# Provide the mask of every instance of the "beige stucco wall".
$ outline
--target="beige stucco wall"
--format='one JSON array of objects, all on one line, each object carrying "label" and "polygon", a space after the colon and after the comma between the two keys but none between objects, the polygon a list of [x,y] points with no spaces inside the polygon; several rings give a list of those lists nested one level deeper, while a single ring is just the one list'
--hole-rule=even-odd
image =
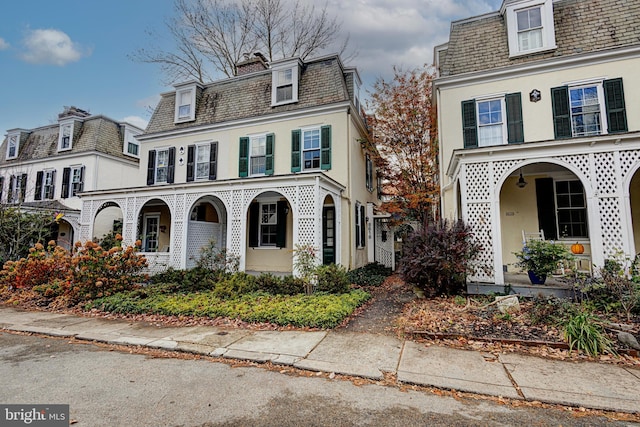
[{"label": "beige stucco wall", "polygon": [[[268,247],[260,247],[254,248],[248,246],[248,237],[245,242],[246,256],[246,270],[255,271],[289,272],[292,271],[293,243],[293,214],[291,210],[287,216],[286,246],[284,248]],[[250,223],[248,219],[249,215],[247,213],[247,224]]]}]

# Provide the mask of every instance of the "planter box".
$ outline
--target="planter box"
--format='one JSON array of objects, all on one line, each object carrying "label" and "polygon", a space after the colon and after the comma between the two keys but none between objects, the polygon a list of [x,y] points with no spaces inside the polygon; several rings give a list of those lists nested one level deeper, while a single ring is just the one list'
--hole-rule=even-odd
[{"label": "planter box", "polygon": [[558,298],[572,299],[574,294],[573,290],[568,285],[557,285],[553,284],[543,285],[536,285],[516,283],[503,285],[488,283],[467,283],[467,293],[473,295],[504,294],[502,295],[514,294],[518,294],[525,297],[534,297],[539,295],[548,296],[554,296]]}]

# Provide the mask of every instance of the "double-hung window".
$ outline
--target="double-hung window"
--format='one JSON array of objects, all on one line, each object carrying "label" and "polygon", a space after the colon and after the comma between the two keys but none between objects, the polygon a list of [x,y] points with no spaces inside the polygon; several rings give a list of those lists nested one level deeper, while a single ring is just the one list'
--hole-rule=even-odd
[{"label": "double-hung window", "polygon": [[298,86],[299,74],[302,63],[297,59],[287,59],[271,64],[272,82],[272,89],[271,102],[272,106],[293,103],[298,101]]},{"label": "double-hung window", "polygon": [[55,174],[55,170],[45,170],[37,172],[36,179],[36,185],[35,189],[34,200],[53,199],[54,197]]},{"label": "double-hung window", "polygon": [[207,142],[188,146],[187,163],[187,183],[196,180],[216,180],[217,164],[217,142],[211,143]]},{"label": "double-hung window", "polygon": [[76,196],[76,194],[83,191],[84,177],[85,166],[74,166],[72,167],[68,167],[63,169],[63,173],[62,188],[61,197],[66,198]]},{"label": "double-hung window", "polygon": [[156,153],[155,176],[155,183],[166,183],[168,175],[169,155],[169,148],[165,149],[159,150]]},{"label": "double-hung window", "polygon": [[543,46],[542,31],[542,17],[541,6],[516,11],[518,40],[518,47],[520,51],[527,51],[541,48]]},{"label": "double-hung window", "polygon": [[303,170],[316,169],[320,169],[320,128],[304,130],[302,132],[303,148],[302,152],[303,158]]},{"label": "double-hung window", "polygon": [[20,203],[24,202],[26,196],[26,192],[27,174],[23,174],[11,175],[9,182],[9,189],[7,199],[7,203]]},{"label": "double-hung window", "polygon": [[513,93],[504,95],[464,101],[462,103],[463,140],[465,148],[484,147],[524,142],[524,136],[523,119],[520,93]]},{"label": "double-hung window", "polygon": [[19,142],[18,135],[9,135],[8,140],[7,154],[6,157],[8,159],[12,159],[16,158],[18,154]]},{"label": "double-hung window", "polygon": [[506,125],[504,118],[504,98],[481,101],[477,101],[478,146],[482,147],[500,145],[506,143],[505,135]]},{"label": "double-hung window", "polygon": [[147,171],[147,185],[150,185],[162,183],[174,183],[175,167],[175,147],[169,147],[149,151]]},{"label": "double-hung window", "polygon": [[259,136],[254,136],[250,138],[250,175],[264,175],[266,168],[266,135],[261,135]]},{"label": "double-hung window", "polygon": [[276,100],[277,103],[279,103],[293,100],[293,71],[290,67],[289,69],[281,70],[277,72]]},{"label": "double-hung window", "polygon": [[70,150],[72,147],[72,140],[73,136],[72,134],[73,128],[73,124],[66,124],[62,125],[61,124],[60,133],[58,151]]},{"label": "double-hung window", "polygon": [[260,246],[276,246],[277,230],[277,203],[260,203]]},{"label": "double-hung window", "polygon": [[561,237],[578,238],[583,237],[587,237],[587,211],[583,187],[580,181],[576,180],[568,181],[556,181],[555,185],[557,216],[558,229]]},{"label": "double-hung window", "polygon": [[554,130],[555,138],[583,137],[627,131],[627,124],[623,84],[621,78],[607,80],[599,80],[574,83],[551,89],[551,97],[553,110]]},{"label": "double-hung window", "polygon": [[360,203],[361,202],[356,202],[355,207],[355,236],[356,248],[364,248],[366,240],[366,217],[365,206]]},{"label": "double-hung window", "polygon": [[511,57],[531,54],[556,49],[555,33],[553,13],[553,0],[512,0],[503,4],[503,12],[507,23],[508,37],[509,53]]}]

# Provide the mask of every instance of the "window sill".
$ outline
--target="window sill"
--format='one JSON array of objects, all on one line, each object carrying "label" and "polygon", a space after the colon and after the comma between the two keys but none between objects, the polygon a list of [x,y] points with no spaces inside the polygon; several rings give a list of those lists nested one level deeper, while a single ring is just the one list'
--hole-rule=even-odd
[{"label": "window sill", "polygon": [[533,49],[525,51],[519,51],[511,53],[510,53],[509,57],[510,59],[514,59],[530,55],[532,55],[549,52],[557,49],[557,48],[556,44],[552,46],[544,47],[536,49]]},{"label": "window sill", "polygon": [[258,250],[278,250],[285,249],[275,246],[258,246],[256,247],[250,247],[251,249]]},{"label": "window sill", "polygon": [[274,107],[278,106],[291,104],[299,102],[298,101],[298,99],[294,99],[290,100],[277,102],[272,102],[271,106]]}]

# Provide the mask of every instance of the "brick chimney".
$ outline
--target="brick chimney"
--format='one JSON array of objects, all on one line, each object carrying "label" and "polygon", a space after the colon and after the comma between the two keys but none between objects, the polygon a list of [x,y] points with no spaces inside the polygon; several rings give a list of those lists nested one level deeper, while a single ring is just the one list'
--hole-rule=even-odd
[{"label": "brick chimney", "polygon": [[244,75],[250,73],[261,71],[268,69],[267,61],[265,57],[260,52],[256,52],[252,58],[249,53],[244,53],[244,60],[240,62],[236,65],[236,76]]}]

